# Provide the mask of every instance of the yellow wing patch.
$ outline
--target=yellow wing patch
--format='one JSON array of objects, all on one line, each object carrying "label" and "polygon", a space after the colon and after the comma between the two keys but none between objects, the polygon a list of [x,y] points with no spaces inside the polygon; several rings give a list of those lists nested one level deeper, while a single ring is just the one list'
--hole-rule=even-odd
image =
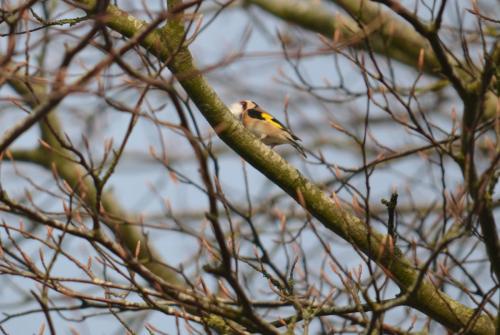
[{"label": "yellow wing patch", "polygon": [[265,112],[260,112],[260,114],[261,118],[269,122],[278,128],[284,130],[288,129],[287,128],[271,115]]}]

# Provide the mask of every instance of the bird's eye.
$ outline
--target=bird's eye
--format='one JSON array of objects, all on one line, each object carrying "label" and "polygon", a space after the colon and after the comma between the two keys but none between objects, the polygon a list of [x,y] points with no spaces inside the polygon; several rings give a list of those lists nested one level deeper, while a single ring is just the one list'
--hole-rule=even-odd
[{"label": "bird's eye", "polygon": [[246,109],[247,105],[247,102],[245,101],[241,101],[240,103],[243,109]]}]

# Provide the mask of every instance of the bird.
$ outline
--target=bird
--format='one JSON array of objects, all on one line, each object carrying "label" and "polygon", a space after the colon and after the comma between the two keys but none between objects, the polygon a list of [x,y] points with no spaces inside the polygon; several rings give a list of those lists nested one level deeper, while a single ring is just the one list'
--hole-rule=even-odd
[{"label": "bird", "polygon": [[245,128],[246,128],[261,140],[264,144],[268,145],[272,148],[277,145],[286,144],[290,144],[305,158],[307,157],[303,146],[299,143],[301,139],[274,117],[263,109],[256,103],[250,100],[243,100],[230,105],[230,110],[232,114],[240,120]]}]

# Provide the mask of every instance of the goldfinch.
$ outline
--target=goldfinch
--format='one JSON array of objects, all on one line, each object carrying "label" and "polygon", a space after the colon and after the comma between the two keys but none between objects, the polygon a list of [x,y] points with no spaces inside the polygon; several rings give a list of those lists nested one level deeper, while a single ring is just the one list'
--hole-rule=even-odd
[{"label": "goldfinch", "polygon": [[230,107],[231,112],[238,118],[239,118],[243,125],[263,142],[263,143],[272,147],[282,144],[290,144],[301,154],[306,157],[305,151],[301,144],[299,144],[300,139],[288,128],[270,114],[265,111],[254,102],[249,100],[245,100],[232,104]]}]

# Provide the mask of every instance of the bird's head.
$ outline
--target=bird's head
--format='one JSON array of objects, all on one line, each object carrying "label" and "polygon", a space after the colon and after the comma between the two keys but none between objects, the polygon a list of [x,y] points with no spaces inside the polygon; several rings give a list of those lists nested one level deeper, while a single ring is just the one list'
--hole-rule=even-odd
[{"label": "bird's head", "polygon": [[250,100],[243,100],[238,102],[237,102],[230,105],[229,108],[233,115],[239,118],[244,111],[258,107],[258,105],[254,102]]},{"label": "bird's head", "polygon": [[249,100],[243,100],[238,103],[242,106],[243,111],[244,110],[248,110],[253,109],[259,106],[253,101]]}]

